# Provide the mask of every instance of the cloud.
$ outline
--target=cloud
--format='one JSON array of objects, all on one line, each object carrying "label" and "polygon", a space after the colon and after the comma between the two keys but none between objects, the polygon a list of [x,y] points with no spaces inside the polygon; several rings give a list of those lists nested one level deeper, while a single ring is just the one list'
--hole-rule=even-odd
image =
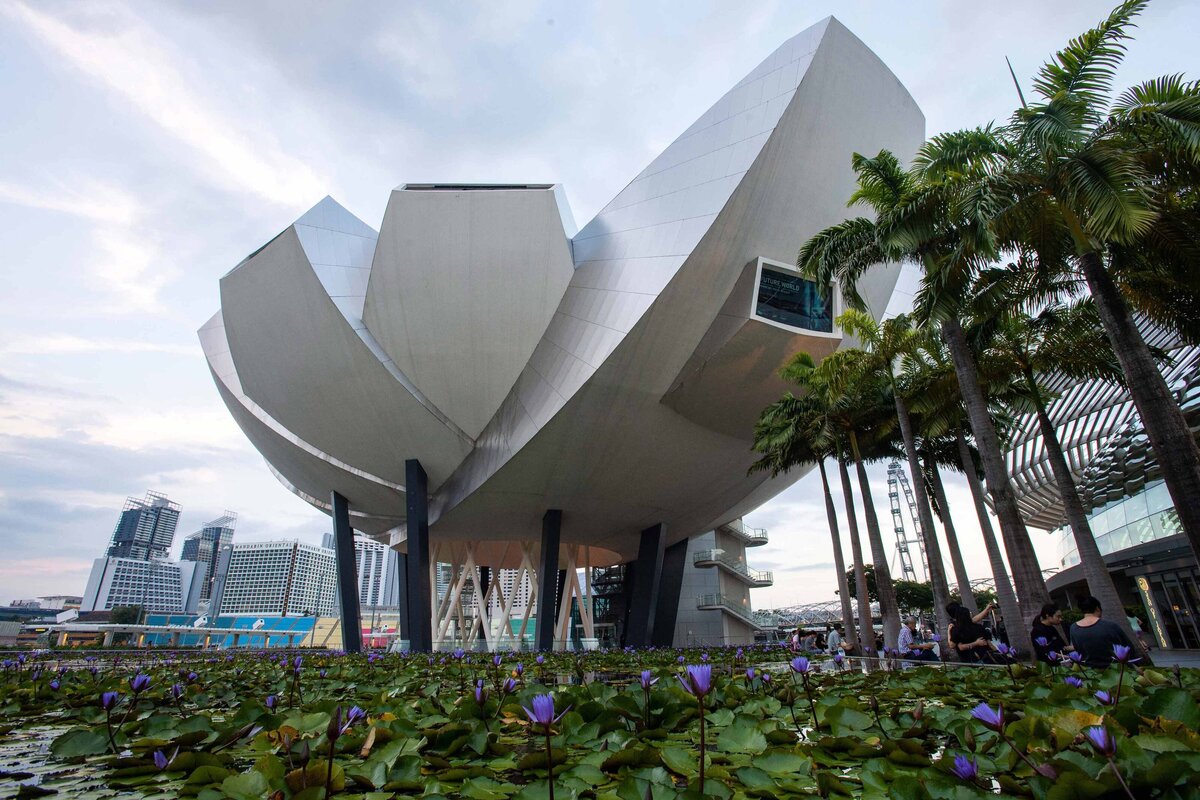
[{"label": "cloud", "polygon": [[17,339],[0,346],[0,354],[21,355],[69,355],[103,353],[167,353],[199,358],[202,354],[198,346],[160,343],[149,341],[103,338],[87,338],[66,334],[53,334]]},{"label": "cloud", "polygon": [[291,157],[247,130],[242,118],[222,110],[215,98],[207,96],[180,69],[188,61],[162,45],[165,37],[122,8],[107,5],[101,14],[94,5],[85,8],[90,28],[72,26],[37,7],[16,3],[0,7],[65,63],[86,74],[151,123],[193,151],[202,161],[209,175],[229,189],[288,207],[294,206],[297,198],[321,197],[327,192],[329,182],[305,163]]},{"label": "cloud", "polygon": [[141,215],[142,209],[134,197],[117,186],[92,181],[76,182],[77,188],[56,179],[49,187],[32,187],[19,185],[11,182],[0,181],[0,201],[40,209],[63,213],[95,221],[127,226],[135,223]]}]

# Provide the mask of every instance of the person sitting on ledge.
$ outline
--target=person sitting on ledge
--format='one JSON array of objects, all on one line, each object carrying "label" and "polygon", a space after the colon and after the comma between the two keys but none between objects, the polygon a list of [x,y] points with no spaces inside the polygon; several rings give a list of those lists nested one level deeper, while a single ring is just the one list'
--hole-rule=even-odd
[{"label": "person sitting on ledge", "polygon": [[1037,620],[1033,624],[1031,628],[1031,640],[1037,659],[1043,662],[1051,664],[1050,651],[1062,656],[1074,650],[1072,646],[1065,642],[1060,632],[1060,626],[1062,622],[1062,614],[1056,603],[1046,603],[1042,607]]},{"label": "person sitting on ledge", "polygon": [[897,648],[903,660],[936,661],[937,657],[933,651],[934,647],[933,643],[918,642],[916,632],[917,619],[913,616],[909,616],[904,619],[904,624],[900,629]]},{"label": "person sitting on ledge", "polygon": [[1114,644],[1132,648],[1132,644],[1119,626],[1114,622],[1102,619],[1102,610],[1100,602],[1097,598],[1089,596],[1080,600],[1078,607],[1085,617],[1071,625],[1069,634],[1073,647],[1082,655],[1083,663],[1092,668],[1104,669],[1112,663],[1114,655]]}]

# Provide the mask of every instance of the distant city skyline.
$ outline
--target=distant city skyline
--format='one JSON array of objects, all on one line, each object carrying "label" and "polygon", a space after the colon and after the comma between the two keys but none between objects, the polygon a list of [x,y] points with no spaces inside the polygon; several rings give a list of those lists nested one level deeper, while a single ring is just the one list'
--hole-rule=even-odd
[{"label": "distant city skyline", "polygon": [[[781,41],[832,12],[889,65],[925,111],[928,134],[1004,118],[1017,102],[1005,56],[1024,85],[1053,50],[1107,13],[1108,4],[1019,2],[970,8],[946,1],[924,4],[920,13],[863,2],[760,3],[750,10],[727,4],[518,4],[324,7],[284,14],[273,4],[5,4],[0,7],[0,47],[6,55],[0,100],[21,112],[0,131],[0,145],[10,157],[0,168],[4,293],[0,298],[0,531],[8,556],[0,566],[0,605],[19,598],[82,593],[92,561],[106,551],[126,497],[151,489],[180,503],[179,529],[192,532],[230,507],[240,512],[238,540],[296,539],[317,545],[330,522],[278,484],[228,416],[212,386],[194,332],[217,305],[217,279],[323,196],[330,193],[366,222],[378,225],[388,190],[402,182],[472,180],[562,182],[578,220],[586,221],[722,91]],[[776,584],[751,595],[756,608],[831,598],[835,586],[819,481],[809,476],[746,520],[770,531],[770,543],[755,553],[755,567],[775,570]],[[1200,5],[1158,0],[1142,15],[1117,85],[1172,72],[1200,78],[1200,56],[1193,44]],[[987,575],[967,489],[955,478],[946,486],[973,578]],[[1033,532],[1044,567],[1056,566],[1056,541]],[[886,464],[871,469],[877,498],[886,503]]]}]

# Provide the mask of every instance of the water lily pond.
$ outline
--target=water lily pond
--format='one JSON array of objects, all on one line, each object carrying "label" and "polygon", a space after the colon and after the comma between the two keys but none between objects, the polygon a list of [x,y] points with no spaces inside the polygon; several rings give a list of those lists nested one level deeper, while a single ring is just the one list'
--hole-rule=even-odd
[{"label": "water lily pond", "polygon": [[537,656],[530,654],[402,654],[351,656],[326,653],[131,653],[94,659],[75,654],[43,653],[5,661],[0,684],[0,797],[196,797],[205,800],[432,797],[662,800],[666,798],[833,797],[956,798],[1023,796],[1061,800],[1092,798],[1194,798],[1200,795],[1200,673],[1159,671],[1121,664],[1101,673],[1079,667],[901,668],[894,662],[870,671],[828,661],[799,659],[776,647],[739,650],[610,652]]}]

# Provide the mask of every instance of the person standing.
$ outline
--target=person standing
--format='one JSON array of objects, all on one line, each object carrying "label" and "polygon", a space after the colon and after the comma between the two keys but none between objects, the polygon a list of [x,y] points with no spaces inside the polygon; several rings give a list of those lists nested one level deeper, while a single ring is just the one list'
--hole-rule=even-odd
[{"label": "person standing", "polygon": [[1086,666],[1103,670],[1113,662],[1115,644],[1133,649],[1133,645],[1115,622],[1102,619],[1102,609],[1098,598],[1087,596],[1080,601],[1079,608],[1084,617],[1071,625],[1069,634],[1071,643],[1081,656]]}]

